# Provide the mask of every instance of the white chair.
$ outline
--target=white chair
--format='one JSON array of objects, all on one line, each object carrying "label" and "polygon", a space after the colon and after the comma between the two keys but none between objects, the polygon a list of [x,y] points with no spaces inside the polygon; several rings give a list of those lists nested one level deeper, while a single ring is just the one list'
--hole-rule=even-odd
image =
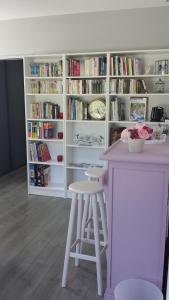
[{"label": "white chair", "polygon": [[[98,294],[100,297],[102,294],[102,280],[101,257],[107,247],[107,233],[106,216],[103,195],[103,188],[98,182],[86,181],[80,181],[73,183],[69,186],[69,190],[72,191],[72,199],[68,229],[64,264],[62,280],[62,287],[65,287],[67,282],[68,267],[69,259],[70,257],[75,258],[75,265],[79,266],[79,259],[90,261],[92,261],[96,263]],[[89,203],[91,200],[92,206],[93,221],[94,233],[94,239],[89,239],[85,237],[85,230],[88,214]],[[82,247],[84,242],[95,245],[95,256],[87,255],[82,253]],[[99,235],[98,216],[98,206],[100,210],[101,220],[103,231],[104,240],[102,242]],[[74,225],[76,218],[76,209],[77,211],[77,224],[76,239],[72,245],[72,240]],[[76,247],[76,251],[72,251],[74,247]]]},{"label": "white chair", "polygon": [[150,282],[145,280],[139,279],[129,279],[127,280],[121,281],[116,287],[114,292],[115,298],[115,300],[163,300],[163,295],[161,291],[157,286]]}]

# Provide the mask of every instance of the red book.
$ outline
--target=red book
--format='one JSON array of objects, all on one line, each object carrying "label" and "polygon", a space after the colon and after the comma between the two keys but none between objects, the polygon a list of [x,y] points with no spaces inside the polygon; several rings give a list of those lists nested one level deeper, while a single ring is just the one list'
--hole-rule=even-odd
[{"label": "red book", "polygon": [[38,153],[38,157],[39,161],[45,162],[51,160],[51,158],[48,148],[47,144],[43,143],[40,143],[38,146],[38,150],[37,148]]},{"label": "red book", "polygon": [[80,76],[80,62],[81,61],[77,60],[77,65],[76,63],[77,71],[77,76]]}]

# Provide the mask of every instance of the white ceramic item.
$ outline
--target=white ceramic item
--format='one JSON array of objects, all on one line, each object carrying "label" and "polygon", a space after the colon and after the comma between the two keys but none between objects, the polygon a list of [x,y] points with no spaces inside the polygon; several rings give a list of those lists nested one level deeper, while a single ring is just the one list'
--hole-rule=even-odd
[{"label": "white ceramic item", "polygon": [[143,139],[133,139],[129,138],[128,141],[128,148],[129,152],[137,153],[142,152],[143,152],[144,148],[145,140]]}]

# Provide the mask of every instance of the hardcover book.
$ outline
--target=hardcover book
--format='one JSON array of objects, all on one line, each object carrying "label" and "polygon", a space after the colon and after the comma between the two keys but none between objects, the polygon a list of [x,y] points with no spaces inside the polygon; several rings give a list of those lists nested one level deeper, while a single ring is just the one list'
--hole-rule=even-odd
[{"label": "hardcover book", "polygon": [[141,121],[141,122],[146,120],[146,116],[147,102],[147,98],[145,97],[143,98],[139,97],[141,98],[130,98],[130,110],[129,119],[135,121]]}]

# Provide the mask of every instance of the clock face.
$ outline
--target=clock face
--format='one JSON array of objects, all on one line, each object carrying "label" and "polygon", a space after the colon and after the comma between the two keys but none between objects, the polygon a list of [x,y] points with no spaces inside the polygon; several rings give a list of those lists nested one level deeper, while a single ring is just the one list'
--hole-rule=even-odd
[{"label": "clock face", "polygon": [[89,111],[88,111],[90,116],[91,116],[92,119],[101,120],[105,118],[106,112],[106,108],[105,101],[103,100],[97,99],[99,100],[93,100],[89,105]]}]

